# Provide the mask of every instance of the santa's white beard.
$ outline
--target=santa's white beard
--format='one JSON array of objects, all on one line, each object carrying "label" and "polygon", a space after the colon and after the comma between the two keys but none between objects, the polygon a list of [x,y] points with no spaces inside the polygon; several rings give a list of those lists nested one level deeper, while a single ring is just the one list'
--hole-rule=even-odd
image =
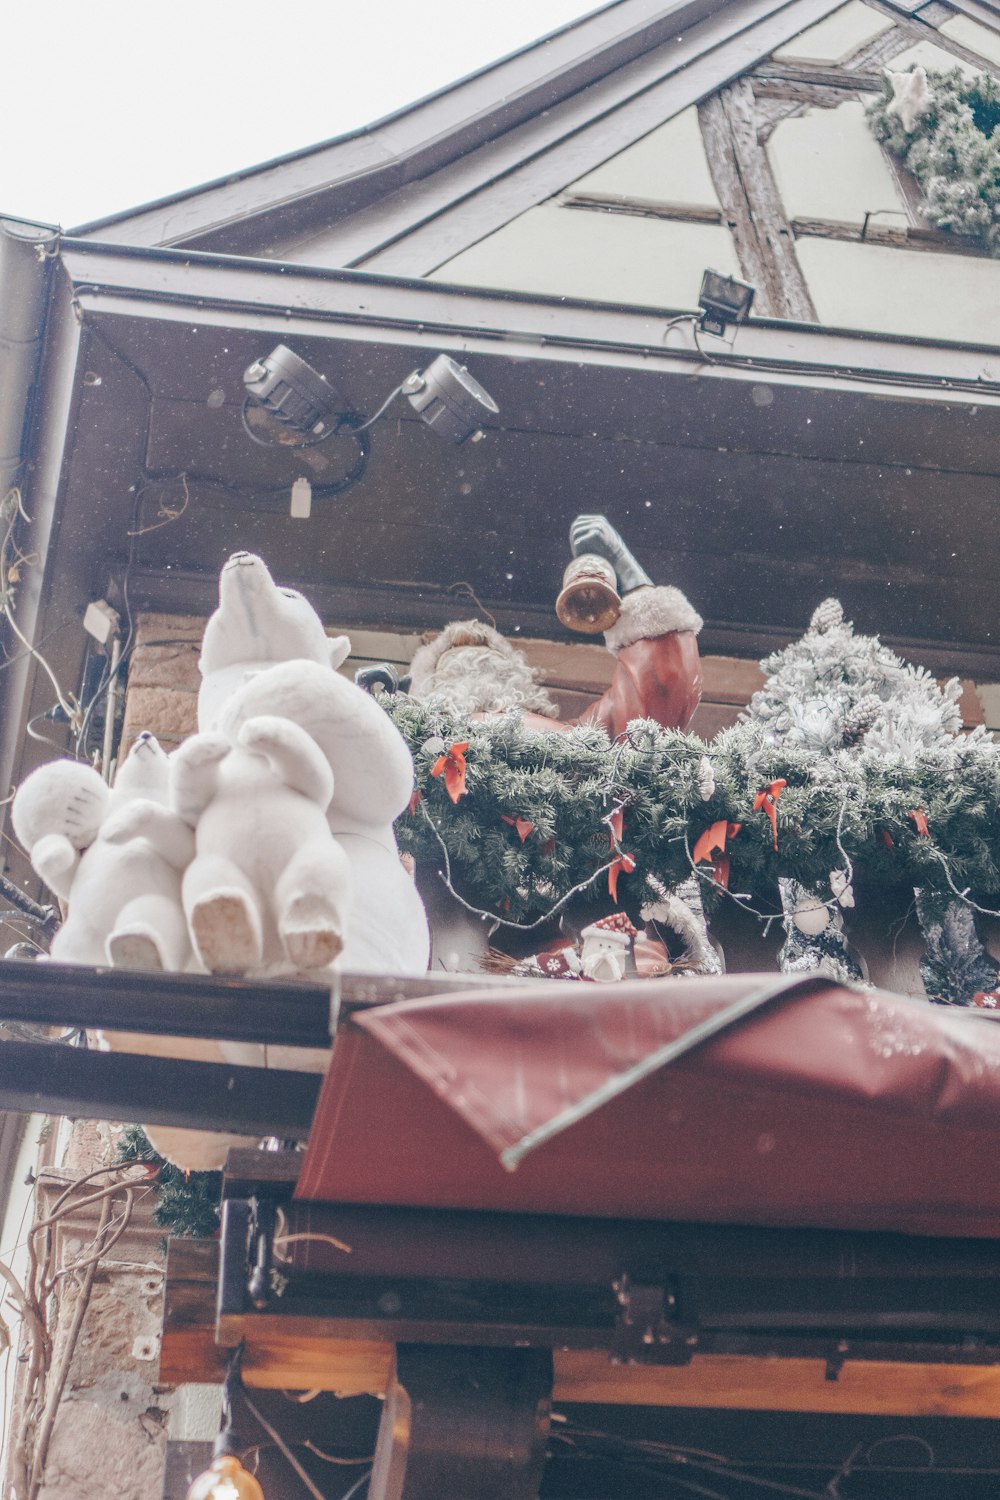
[{"label": "santa's white beard", "polygon": [[502,654],[488,645],[462,645],[443,651],[430,674],[411,693],[433,706],[461,715],[483,712],[529,711],[557,719],[560,712],[545,689],[537,682],[534,671],[520,653]]}]

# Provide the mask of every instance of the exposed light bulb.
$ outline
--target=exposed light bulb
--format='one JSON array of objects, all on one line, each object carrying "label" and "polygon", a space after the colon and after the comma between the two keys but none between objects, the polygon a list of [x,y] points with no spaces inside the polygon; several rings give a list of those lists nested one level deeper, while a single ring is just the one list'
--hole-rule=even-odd
[{"label": "exposed light bulb", "polygon": [[245,1469],[239,1459],[231,1455],[223,1455],[214,1459],[210,1467],[194,1480],[187,1493],[186,1500],[265,1500],[262,1488],[254,1476]]}]

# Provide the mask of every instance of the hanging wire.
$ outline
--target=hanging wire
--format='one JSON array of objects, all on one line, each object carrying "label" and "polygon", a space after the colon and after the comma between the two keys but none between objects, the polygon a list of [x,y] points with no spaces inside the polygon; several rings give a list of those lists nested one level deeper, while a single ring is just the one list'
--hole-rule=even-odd
[{"label": "hanging wire", "polygon": [[[247,1409],[281,1453],[314,1500],[327,1500],[327,1498],[314,1482],[291,1448],[274,1426],[270,1423],[243,1388],[241,1392],[241,1398]],[[370,1477],[367,1473],[347,1493],[341,1500],[346,1500]]]},{"label": "hanging wire", "polygon": [[[0,547],[0,610],[23,647],[42,666],[54,689],[58,703],[71,723],[79,721],[80,707],[73,695],[64,693],[56,675],[44,654],[23,633],[16,620],[13,605],[20,567],[32,565],[33,557],[22,554],[14,541],[14,533],[19,517],[29,526],[32,520],[24,509],[20,490],[13,486],[0,503],[0,519],[6,522],[6,529]],[[12,546],[16,554],[12,564],[9,553]]]},{"label": "hanging wire", "polygon": [[[777,1495],[789,1496],[796,1500],[829,1500],[820,1492],[751,1473],[740,1464],[721,1455],[649,1440],[627,1438],[578,1427],[569,1422],[552,1435],[591,1456],[595,1455],[626,1466],[645,1469],[684,1487],[699,1490],[689,1471],[727,1479]],[[665,1471],[667,1467],[685,1469],[685,1478]]]},{"label": "hanging wire", "polygon": [[450,856],[447,845],[421,799],[418,806],[441,849],[445,868],[437,873],[451,896],[464,908],[472,914],[491,922],[494,930],[499,926],[523,932],[530,932],[540,927],[554,916],[575,896],[588,889],[615,864],[616,856],[599,867],[585,880],[572,887],[544,913],[531,923],[522,923],[502,918],[498,914],[475,906],[463,898],[452,883],[452,876]]}]

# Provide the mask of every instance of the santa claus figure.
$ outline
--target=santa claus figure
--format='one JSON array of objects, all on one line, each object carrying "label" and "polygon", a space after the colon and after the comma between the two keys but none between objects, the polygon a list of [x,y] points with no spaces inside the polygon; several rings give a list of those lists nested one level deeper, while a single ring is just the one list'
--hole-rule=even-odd
[{"label": "santa claus figure", "polygon": [[625,914],[619,911],[582,929],[580,961],[582,977],[595,982],[616,982],[625,978],[628,966],[628,959],[637,930]]},{"label": "santa claus figure", "polygon": [[576,724],[601,727],[614,739],[632,719],[650,718],[665,728],[687,729],[701,698],[702,679],[696,640],[703,621],[681,591],[673,587],[654,585],[606,516],[581,514],[570,527],[570,543],[574,558],[580,560],[589,589],[592,563],[601,560],[611,581],[606,587],[612,621],[604,631],[606,645],[616,659],[612,684],[601,697],[574,721],[559,721],[557,708],[520,651],[489,626],[475,620],[452,623],[416,652],[411,667],[408,691],[414,697],[461,715],[519,712],[527,725],[546,730],[568,730]]}]

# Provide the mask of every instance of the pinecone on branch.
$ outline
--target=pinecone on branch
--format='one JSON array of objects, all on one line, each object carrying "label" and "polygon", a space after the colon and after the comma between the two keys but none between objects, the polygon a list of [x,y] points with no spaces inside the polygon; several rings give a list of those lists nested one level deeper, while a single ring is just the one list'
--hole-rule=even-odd
[{"label": "pinecone on branch", "polygon": [[882,701],[877,695],[872,694],[864,697],[849,710],[844,719],[842,729],[842,742],[845,747],[853,747],[860,744],[881,714],[883,706]]},{"label": "pinecone on branch", "polygon": [[836,598],[830,597],[820,603],[814,611],[810,621],[809,630],[816,633],[826,633],[837,626],[843,623],[844,613],[841,603]]}]

